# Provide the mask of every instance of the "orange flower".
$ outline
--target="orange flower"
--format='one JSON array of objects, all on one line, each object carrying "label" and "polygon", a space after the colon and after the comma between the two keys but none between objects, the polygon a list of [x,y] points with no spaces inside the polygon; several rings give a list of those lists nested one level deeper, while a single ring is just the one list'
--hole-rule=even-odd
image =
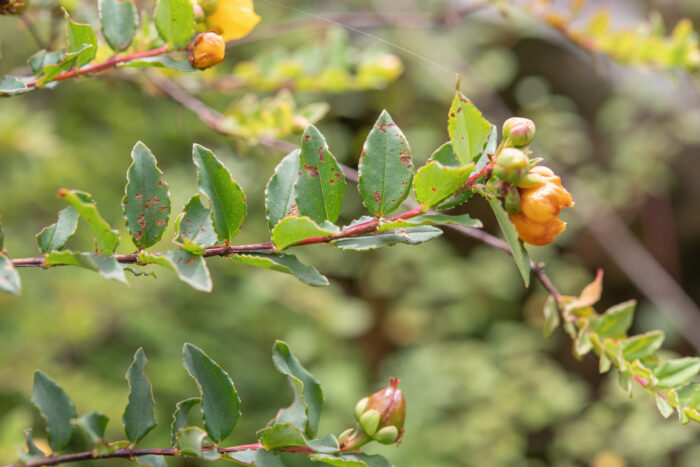
[{"label": "orange flower", "polygon": [[207,16],[208,23],[219,31],[225,41],[233,40],[241,38],[247,35],[257,24],[261,18],[254,12],[253,5],[253,0],[218,0],[218,6],[212,15]]},{"label": "orange flower", "polygon": [[190,47],[189,54],[189,60],[192,66],[199,69],[203,69],[208,68],[222,62],[225,57],[225,44],[223,38],[219,35],[213,32],[205,32],[196,36]]},{"label": "orange flower", "polygon": [[542,177],[543,182],[536,186],[527,188],[520,188],[521,203],[520,204],[521,212],[510,216],[511,220],[515,226],[520,238],[527,243],[538,246],[546,245],[554,242],[556,236],[565,230],[566,224],[559,219],[560,211],[565,207],[574,207],[572,195],[562,186],[560,177],[554,174],[551,169],[539,165],[530,170],[529,174],[535,174]]}]

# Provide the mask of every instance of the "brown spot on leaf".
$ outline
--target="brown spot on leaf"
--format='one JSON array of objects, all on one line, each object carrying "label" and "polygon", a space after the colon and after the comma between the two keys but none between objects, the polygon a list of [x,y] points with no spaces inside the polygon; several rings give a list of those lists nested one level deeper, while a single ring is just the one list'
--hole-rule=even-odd
[{"label": "brown spot on leaf", "polygon": [[288,213],[287,214],[288,216],[292,216],[297,217],[300,215],[297,205],[298,204],[293,204],[290,208]]},{"label": "brown spot on leaf", "polygon": [[137,218],[137,223],[142,227],[140,228],[144,228],[146,227],[145,216],[146,215],[142,214]]},{"label": "brown spot on leaf", "polygon": [[363,149],[360,155],[360,159],[364,158],[366,155],[366,151]]},{"label": "brown spot on leaf", "polygon": [[460,107],[457,109],[457,113],[460,113],[462,111],[462,107]]},{"label": "brown spot on leaf", "polygon": [[437,187],[432,187],[431,189],[434,193],[437,189]]},{"label": "brown spot on leaf", "polygon": [[381,201],[381,196],[379,191],[378,190],[374,192],[373,196],[376,203],[380,203]]},{"label": "brown spot on leaf", "polygon": [[341,178],[341,174],[336,172],[335,174],[334,172],[334,176],[336,179],[340,179]]},{"label": "brown spot on leaf", "polygon": [[304,164],[302,169],[306,170],[311,177],[317,177],[319,174],[318,168],[314,166],[310,165]]},{"label": "brown spot on leaf", "polygon": [[306,142],[310,141],[310,134],[309,136],[308,134],[304,136],[305,140],[306,141],[308,141]]},{"label": "brown spot on leaf", "polygon": [[320,162],[323,163],[325,162],[324,151],[323,152],[323,147],[320,147],[318,151],[319,157]]},{"label": "brown spot on leaf", "polygon": [[386,129],[387,125],[386,122],[383,121],[376,124],[375,125],[382,133],[386,133]]},{"label": "brown spot on leaf", "polygon": [[141,199],[143,198],[143,194],[139,193],[137,193],[136,195],[135,193],[135,198],[137,199]]},{"label": "brown spot on leaf", "polygon": [[155,222],[157,226],[165,226],[166,224],[166,222],[164,220],[156,219]]}]

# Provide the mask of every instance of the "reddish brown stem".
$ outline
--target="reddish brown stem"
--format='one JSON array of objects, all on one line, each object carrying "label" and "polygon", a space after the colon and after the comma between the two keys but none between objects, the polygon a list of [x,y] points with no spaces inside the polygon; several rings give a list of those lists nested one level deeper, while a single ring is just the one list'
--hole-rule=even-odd
[{"label": "reddish brown stem", "polygon": [[[77,69],[64,72],[55,77],[50,81],[60,81],[70,78],[106,70],[110,68],[115,67],[119,64],[133,60],[160,55],[168,51],[168,46],[165,45],[158,48],[125,56],[111,58],[101,63]],[[39,78],[27,83],[27,87],[34,87],[38,86]]]}]

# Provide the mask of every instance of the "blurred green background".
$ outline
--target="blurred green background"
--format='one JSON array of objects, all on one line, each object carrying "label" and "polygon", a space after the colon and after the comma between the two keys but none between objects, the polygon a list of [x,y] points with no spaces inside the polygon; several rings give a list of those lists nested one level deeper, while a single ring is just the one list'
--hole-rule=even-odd
[{"label": "blurred green background", "polygon": [[[328,276],[332,285],[316,290],[291,277],[217,258],[208,261],[215,285],[212,294],[195,292],[163,269],[153,277],[132,278],[129,289],[87,271],[68,268],[19,270],[25,288],[21,297],[0,295],[0,465],[13,461],[27,426],[43,437],[44,424],[30,402],[33,369],[41,368],[65,388],[81,413],[96,409],[110,416],[109,437],[122,438],[120,420],[129,387],[123,377],[137,347],[143,346],[150,360],[147,371],[155,390],[159,428],[141,444],[145,447],[167,446],[174,403],[197,392],[179,362],[184,341],[202,347],[231,374],[241,395],[243,416],[228,443],[245,443],[292,398],[285,381],[271,366],[273,340],[284,339],[325,388],[326,406],[320,433],[339,432],[353,425],[354,402],[387,383],[389,376],[400,377],[408,405],[406,433],[401,447],[371,447],[399,466],[700,466],[700,428],[660,417],[651,398],[637,390],[629,400],[613,375],[599,376],[595,358],[573,359],[570,339],[559,330],[549,341],[541,336],[541,308],[546,296],[539,284],[525,289],[509,256],[448,231],[440,239],[417,247],[399,246],[368,253],[341,252],[329,246],[306,247],[295,253]],[[700,217],[699,213],[700,86],[695,76],[680,70],[661,71],[618,66],[602,56],[591,56],[515,6],[505,18],[497,6],[443,1],[357,0],[341,2],[294,2],[294,8],[316,14],[359,12],[380,19],[369,26],[338,18],[376,36],[340,30],[272,2],[255,2],[263,21],[252,35],[227,50],[227,61],[216,70],[219,77],[229,75],[239,63],[266,54],[273,63],[281,57],[312,57],[343,33],[349,49],[332,50],[352,61],[368,50],[399,55],[405,68],[401,77],[381,89],[339,92],[292,91],[298,103],[329,102],[331,111],[318,123],[338,160],[355,166],[365,135],[381,110],[387,108],[409,139],[418,165],[446,138],[446,118],[456,72],[462,73],[462,89],[498,127],[507,116],[522,115],[537,121],[536,151],[561,173],[580,207],[563,214],[569,228],[552,247],[530,248],[563,293],[576,295],[600,266],[606,270],[603,307],[634,297],[640,301],[634,332],[663,328],[669,354],[696,355],[699,329],[683,329],[678,317],[697,320],[700,297]],[[121,217],[120,204],[132,145],[141,139],[153,150],[171,188],[174,216],[197,187],[190,146],[194,141],[214,149],[246,192],[250,211],[237,243],[264,241],[269,234],[264,216],[264,185],[283,153],[219,136],[132,71],[61,83],[55,88],[0,101],[0,211],[8,250],[14,258],[38,255],[33,236],[65,206],[55,193],[62,186],[92,192],[105,218],[122,230],[121,253],[133,250]],[[700,20],[696,1],[624,1],[610,2],[613,26],[628,27],[644,20],[657,9],[670,27],[683,17]],[[37,47],[19,19],[0,16],[0,74],[20,71]],[[637,268],[635,277],[602,245],[621,245],[615,230],[605,229],[611,212],[661,268]],[[250,93],[263,97],[275,94],[249,88],[218,93],[205,83],[218,77],[208,71],[201,86],[193,76],[171,76],[221,112]],[[644,284],[664,284],[660,270],[678,283],[692,304],[681,311]],[[357,191],[350,184],[341,221],[364,215]],[[464,210],[484,221],[486,231],[498,232],[486,205],[474,199]],[[95,20],[95,1],[63,3],[78,20]],[[74,249],[91,250],[90,233],[83,227],[70,246]],[[411,24],[396,12],[422,14],[431,24]],[[50,8],[34,19],[45,34]]]}]

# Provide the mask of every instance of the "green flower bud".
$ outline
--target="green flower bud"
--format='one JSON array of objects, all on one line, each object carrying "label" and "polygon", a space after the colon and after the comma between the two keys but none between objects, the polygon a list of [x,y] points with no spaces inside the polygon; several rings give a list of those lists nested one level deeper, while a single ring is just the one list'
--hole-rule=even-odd
[{"label": "green flower bud", "polygon": [[355,411],[355,417],[359,422],[360,418],[365,411],[369,403],[369,397],[366,397],[362,399],[356,404]]},{"label": "green flower bud", "polygon": [[203,9],[204,13],[208,16],[212,14],[217,10],[218,6],[218,0],[199,0],[199,5]]},{"label": "green flower bud", "polygon": [[500,179],[514,184],[527,173],[528,159],[526,155],[521,150],[513,148],[504,148],[497,157],[494,165],[493,172],[494,176]]},{"label": "green flower bud", "polygon": [[544,178],[540,175],[535,173],[530,172],[520,179],[517,183],[517,188],[532,188],[537,187],[544,184],[545,182]]},{"label": "green flower bud", "polygon": [[524,147],[531,143],[534,138],[536,128],[534,122],[526,118],[512,117],[504,122],[502,131],[504,140],[509,139],[511,144],[515,147]]},{"label": "green flower bud", "polygon": [[399,436],[399,430],[394,426],[388,426],[381,429],[375,433],[373,439],[383,444],[392,444],[396,442]]},{"label": "green flower bud", "polygon": [[371,409],[363,413],[359,421],[361,426],[363,430],[367,435],[372,436],[377,432],[381,419],[381,414],[377,410]]}]

